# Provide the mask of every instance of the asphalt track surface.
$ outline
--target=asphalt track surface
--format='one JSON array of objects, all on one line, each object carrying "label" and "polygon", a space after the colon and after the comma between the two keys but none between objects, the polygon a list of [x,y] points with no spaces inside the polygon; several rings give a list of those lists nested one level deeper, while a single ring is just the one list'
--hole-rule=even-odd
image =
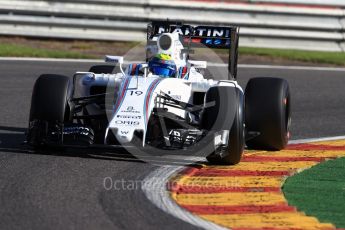
[{"label": "asphalt track surface", "polygon": [[[76,152],[34,153],[29,151],[21,144],[24,139],[24,132],[27,125],[32,87],[39,74],[46,73],[64,74],[71,77],[75,71],[87,71],[91,63],[78,63],[23,61],[0,61],[0,119],[0,229],[7,229],[186,229],[196,228],[165,213],[150,203],[140,189],[139,185],[137,189],[128,188],[116,190],[103,188],[104,178],[110,177],[114,181],[127,181],[126,186],[131,185],[131,181],[139,181],[159,166],[141,162],[120,153],[105,154],[101,153],[86,154],[81,151]],[[289,81],[292,94],[293,112],[292,139],[310,138],[345,135],[345,125],[344,121],[345,111],[345,71],[324,71],[284,69],[239,68],[239,83],[244,86],[250,77],[261,76],[282,77]],[[161,161],[162,165],[171,163]]]}]

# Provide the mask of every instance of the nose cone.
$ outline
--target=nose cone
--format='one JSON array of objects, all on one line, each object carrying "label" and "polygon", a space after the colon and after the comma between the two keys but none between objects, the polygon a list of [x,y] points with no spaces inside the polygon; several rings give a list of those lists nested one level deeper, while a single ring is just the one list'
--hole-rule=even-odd
[{"label": "nose cone", "polygon": [[118,141],[122,144],[130,143],[132,141],[134,133],[134,130],[128,130],[118,129],[116,137]]}]

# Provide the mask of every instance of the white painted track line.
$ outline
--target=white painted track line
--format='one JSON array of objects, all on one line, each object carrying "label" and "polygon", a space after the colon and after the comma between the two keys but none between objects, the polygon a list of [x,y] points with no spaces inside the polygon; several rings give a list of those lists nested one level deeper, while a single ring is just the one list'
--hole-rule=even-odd
[{"label": "white painted track line", "polygon": [[176,167],[172,166],[164,166],[159,168],[151,173],[144,179],[142,189],[147,198],[154,204],[159,208],[165,212],[170,214],[177,218],[182,220],[193,225],[204,229],[223,230],[228,228],[222,227],[211,222],[205,220],[189,212],[182,208],[171,199],[166,187],[168,182],[171,177],[184,168],[183,166]]},{"label": "white painted track line", "polygon": [[307,66],[291,66],[273,65],[257,65],[243,64],[239,64],[238,67],[241,68],[245,68],[264,69],[277,69],[294,70],[298,70],[317,71],[332,71],[345,72],[345,68],[335,67],[325,67]]},{"label": "white painted track line", "polygon": [[22,57],[0,57],[0,61],[21,61],[40,62],[63,62],[82,63],[94,63],[105,62],[101,59],[73,59],[55,58],[40,58]]},{"label": "white painted track line", "polygon": [[[147,175],[142,184],[143,184],[142,189],[147,198],[154,204],[163,211],[172,215],[175,217],[193,225],[205,229],[228,229],[221,226],[215,224],[211,222],[205,220],[195,215],[180,207],[176,202],[172,200],[168,191],[167,190],[167,184],[170,178],[174,175],[185,168],[182,166],[163,166]],[[345,139],[345,136],[334,136],[336,137],[331,137],[315,138],[295,140],[289,141],[289,144],[310,143],[310,142],[329,141],[336,140]]]},{"label": "white painted track line", "polygon": [[297,140],[293,140],[289,141],[289,144],[293,144],[308,143],[313,142],[330,141],[341,140],[345,139],[345,136],[333,136],[335,137],[331,137],[315,138],[303,139]]}]

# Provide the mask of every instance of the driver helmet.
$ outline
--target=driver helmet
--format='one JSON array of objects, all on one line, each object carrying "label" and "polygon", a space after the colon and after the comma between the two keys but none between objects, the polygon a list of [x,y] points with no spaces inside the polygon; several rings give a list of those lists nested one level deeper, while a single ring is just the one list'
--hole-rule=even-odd
[{"label": "driver helmet", "polygon": [[166,78],[175,77],[176,73],[176,65],[174,61],[172,59],[170,55],[166,54],[156,54],[149,62],[149,69],[153,74],[161,76]]}]

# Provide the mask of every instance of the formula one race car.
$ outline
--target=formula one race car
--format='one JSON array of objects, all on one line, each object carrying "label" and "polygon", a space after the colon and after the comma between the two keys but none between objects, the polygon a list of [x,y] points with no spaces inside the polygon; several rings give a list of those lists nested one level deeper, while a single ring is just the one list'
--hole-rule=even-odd
[{"label": "formula one race car", "polygon": [[[252,149],[280,150],[286,146],[289,138],[290,116],[290,96],[288,83],[284,79],[274,78],[254,78],[249,81],[244,92],[237,82],[237,68],[239,31],[238,27],[193,26],[159,21],[154,21],[148,25],[147,36],[146,63],[129,63],[124,71],[122,56],[106,56],[106,62],[112,64],[94,66],[87,72],[77,72],[71,79],[65,76],[49,74],[41,75],[37,80],[33,89],[27,139],[27,143],[36,148],[55,146],[83,146],[122,147],[133,146],[141,150],[165,152],[171,153],[175,149],[180,154],[196,153],[207,158],[213,164],[236,164],[240,161],[245,144]],[[194,47],[220,48],[229,49],[228,69],[228,79],[224,80],[205,79],[202,74],[208,62],[191,60],[190,55]],[[113,73],[117,68],[119,72]]]}]

